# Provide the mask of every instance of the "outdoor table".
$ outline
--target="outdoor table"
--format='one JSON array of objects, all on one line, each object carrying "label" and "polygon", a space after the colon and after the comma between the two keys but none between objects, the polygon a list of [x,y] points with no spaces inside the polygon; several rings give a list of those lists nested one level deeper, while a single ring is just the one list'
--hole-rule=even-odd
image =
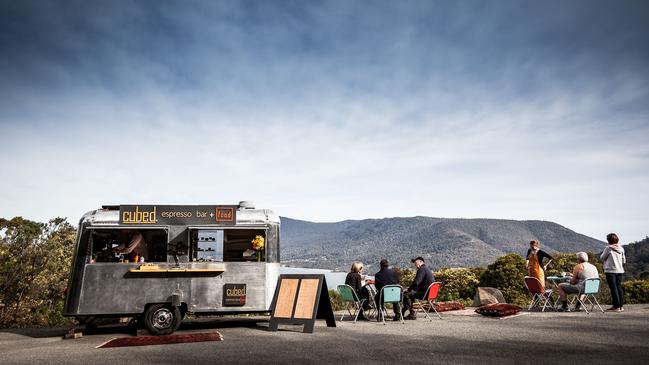
[{"label": "outdoor table", "polygon": [[377,292],[374,282],[374,280],[367,280],[365,285],[362,286],[367,290],[368,294],[368,301],[372,307],[368,315],[370,315],[374,312],[376,312],[377,317],[378,315],[378,311],[379,309],[375,299],[375,294],[376,296]]},{"label": "outdoor table", "polygon": [[[572,277],[567,275],[565,276],[550,276],[546,277],[546,280],[551,282],[554,288],[558,291],[559,289],[559,284],[563,282],[569,282],[571,278]],[[558,300],[553,303],[553,307],[557,308],[556,307],[559,302]]]}]

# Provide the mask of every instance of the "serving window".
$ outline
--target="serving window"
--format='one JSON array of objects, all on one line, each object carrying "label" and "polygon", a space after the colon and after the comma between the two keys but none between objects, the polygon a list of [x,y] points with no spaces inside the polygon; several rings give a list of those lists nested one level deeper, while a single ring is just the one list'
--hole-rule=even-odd
[{"label": "serving window", "polygon": [[99,263],[104,262],[120,262],[126,260],[129,262],[142,261],[147,262],[167,262],[167,247],[168,235],[166,229],[122,229],[98,228],[92,230],[89,239],[90,252],[91,262]]},{"label": "serving window", "polygon": [[[190,229],[191,255],[191,260],[195,262],[234,262],[257,261],[265,261],[265,245],[260,249],[258,236],[261,237],[261,241],[265,243],[266,233],[265,229]],[[257,238],[256,245],[252,242]]]}]

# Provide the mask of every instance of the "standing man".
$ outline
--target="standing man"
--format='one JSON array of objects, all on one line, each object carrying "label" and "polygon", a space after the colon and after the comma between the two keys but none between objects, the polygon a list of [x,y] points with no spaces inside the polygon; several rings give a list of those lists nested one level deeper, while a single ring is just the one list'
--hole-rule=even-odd
[{"label": "standing man", "polygon": [[[375,302],[377,305],[377,312],[379,313],[377,317],[378,321],[381,321],[383,304],[380,300],[380,296],[381,290],[384,286],[389,285],[399,285],[399,278],[397,274],[391,267],[387,259],[380,260],[380,271],[375,274],[375,286],[377,290],[377,293],[375,297]],[[393,303],[394,319],[395,321],[399,320],[399,312],[400,308],[398,303]]]},{"label": "standing man", "polygon": [[[434,276],[430,269],[425,264],[424,260],[421,256],[411,260],[411,262],[415,264],[417,270],[415,278],[412,283],[404,294],[403,302],[404,302],[403,314],[406,320],[416,320],[416,312],[412,307],[414,299],[423,299],[429,286],[434,282]],[[409,315],[405,316],[406,311],[410,311]]]}]

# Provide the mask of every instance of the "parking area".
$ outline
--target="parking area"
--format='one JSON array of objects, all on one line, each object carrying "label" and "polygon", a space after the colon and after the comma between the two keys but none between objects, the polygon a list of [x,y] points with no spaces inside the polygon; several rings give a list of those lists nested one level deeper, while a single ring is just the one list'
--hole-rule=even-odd
[{"label": "parking area", "polygon": [[442,313],[443,319],[425,320],[422,315],[417,321],[387,323],[338,321],[336,328],[328,328],[324,323],[317,323],[314,334],[303,334],[298,326],[281,326],[278,332],[267,331],[268,319],[263,317],[201,318],[183,323],[178,333],[218,331],[224,336],[224,341],[100,349],[94,348],[112,338],[128,336],[126,327],[105,328],[76,340],[65,340],[61,338],[67,329],[36,329],[0,330],[0,351],[3,363],[17,364],[52,363],[83,364],[124,364],[149,363],[164,364],[187,363],[379,363],[411,362],[472,364],[479,363],[503,363],[520,364],[557,363],[566,364],[587,363],[636,364],[645,362],[649,355],[649,305],[632,305],[623,313],[578,313],[535,312],[504,319],[497,319],[479,316],[467,311]]}]

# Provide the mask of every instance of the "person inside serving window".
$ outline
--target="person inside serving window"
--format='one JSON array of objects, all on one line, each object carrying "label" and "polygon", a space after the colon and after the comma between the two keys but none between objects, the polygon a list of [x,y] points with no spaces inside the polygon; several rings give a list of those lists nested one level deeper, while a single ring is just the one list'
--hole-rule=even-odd
[{"label": "person inside serving window", "polygon": [[[548,254],[544,251],[540,249],[539,241],[533,239],[530,243],[530,247],[527,252],[526,259],[526,264],[528,271],[528,276],[537,278],[541,284],[542,290],[545,290],[545,271],[550,262],[553,260],[553,257]],[[549,261],[543,263],[545,258]]]},{"label": "person inside serving window", "polygon": [[133,257],[133,259],[136,257],[141,258],[147,255],[146,243],[142,234],[136,230],[127,230],[123,232],[128,234],[130,238],[128,245],[122,244],[114,248],[113,251],[119,254],[129,255]]},{"label": "person inside serving window", "polygon": [[360,262],[353,262],[350,272],[346,275],[345,284],[353,288],[357,296],[360,300],[364,299],[363,304],[359,311],[358,320],[368,320],[363,312],[370,309],[369,298],[369,293],[366,287],[362,285],[363,278],[361,274],[364,265]]}]

